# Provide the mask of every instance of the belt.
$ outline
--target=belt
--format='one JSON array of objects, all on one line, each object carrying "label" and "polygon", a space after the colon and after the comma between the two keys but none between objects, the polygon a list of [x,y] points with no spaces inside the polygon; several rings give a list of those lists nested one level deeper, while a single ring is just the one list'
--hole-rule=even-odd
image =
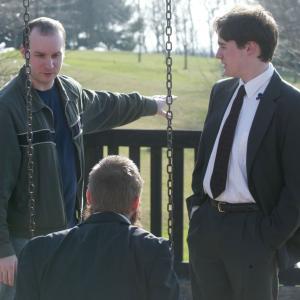
[{"label": "belt", "polygon": [[259,209],[256,203],[231,203],[214,200],[210,198],[209,199],[209,200],[212,206],[216,208],[220,213],[233,212],[251,212],[258,211]]}]

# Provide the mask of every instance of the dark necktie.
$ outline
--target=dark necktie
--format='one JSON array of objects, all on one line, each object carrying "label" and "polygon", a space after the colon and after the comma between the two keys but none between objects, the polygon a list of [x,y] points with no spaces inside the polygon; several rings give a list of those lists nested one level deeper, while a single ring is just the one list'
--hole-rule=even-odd
[{"label": "dark necktie", "polygon": [[218,197],[225,189],[226,185],[227,176],[229,159],[233,142],[236,127],[240,111],[243,103],[243,99],[246,93],[245,90],[244,85],[240,86],[240,87],[232,105],[230,112],[224,124],[219,140],[215,161],[210,183],[212,194],[214,199]]}]

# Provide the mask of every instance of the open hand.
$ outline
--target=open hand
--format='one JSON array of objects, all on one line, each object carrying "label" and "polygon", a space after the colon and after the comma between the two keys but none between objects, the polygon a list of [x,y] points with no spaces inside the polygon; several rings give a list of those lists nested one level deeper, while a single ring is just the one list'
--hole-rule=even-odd
[{"label": "open hand", "polygon": [[[166,100],[167,96],[165,95],[156,95],[152,96],[155,101],[156,101],[157,105],[157,114],[158,114],[165,117],[166,115],[166,110],[164,109],[166,105]],[[172,99],[175,100],[177,97],[178,96],[172,95]]]},{"label": "open hand", "polygon": [[16,255],[13,255],[11,256],[0,258],[0,283],[2,283],[12,287],[14,284],[15,275],[17,270],[17,260],[18,262]]}]

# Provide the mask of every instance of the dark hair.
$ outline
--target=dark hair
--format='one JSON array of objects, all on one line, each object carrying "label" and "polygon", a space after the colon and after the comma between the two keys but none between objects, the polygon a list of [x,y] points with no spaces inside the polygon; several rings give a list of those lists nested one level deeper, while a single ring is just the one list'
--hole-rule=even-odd
[{"label": "dark hair", "polygon": [[216,31],[219,36],[226,41],[234,40],[239,48],[244,47],[247,42],[252,41],[256,42],[260,47],[261,53],[259,57],[263,62],[271,61],[278,41],[278,27],[271,13],[266,11],[262,6],[259,5],[255,6],[237,6],[227,13],[216,20],[214,25]]},{"label": "dark hair", "polygon": [[[61,32],[63,36],[64,42],[66,39],[66,33],[62,23],[54,19],[45,17],[40,17],[30,21],[28,25],[29,26],[29,30],[31,33],[34,28],[37,28],[42,35],[50,35],[59,32]],[[23,45],[25,48],[25,41],[24,37],[25,31],[24,29],[23,38]]]},{"label": "dark hair", "polygon": [[88,190],[89,190],[93,200],[91,206],[91,213],[97,212],[110,211],[118,213],[127,214],[130,212],[131,205],[135,199],[135,198],[140,196],[143,184],[143,181],[137,167],[133,161],[125,157],[115,155],[117,156],[108,156],[100,161],[99,163],[94,166],[89,175]]}]

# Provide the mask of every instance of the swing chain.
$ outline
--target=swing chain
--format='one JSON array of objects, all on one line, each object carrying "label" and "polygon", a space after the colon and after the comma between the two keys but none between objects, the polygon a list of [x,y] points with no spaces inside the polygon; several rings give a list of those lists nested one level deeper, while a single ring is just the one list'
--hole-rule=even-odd
[{"label": "swing chain", "polygon": [[32,99],[31,88],[32,84],[30,74],[31,76],[30,55],[30,44],[29,39],[30,31],[29,24],[30,16],[28,11],[29,7],[29,0],[23,0],[23,5],[25,9],[24,16],[24,31],[23,35],[25,54],[25,67],[26,79],[25,88],[26,102],[27,124],[27,140],[28,146],[27,151],[27,155],[28,163],[27,161],[28,183],[29,211],[29,228],[31,237],[33,237],[35,232],[35,204],[34,189],[35,189],[33,176],[34,172],[34,164],[33,155],[34,151],[33,144],[32,108]]},{"label": "swing chain", "polygon": [[173,102],[172,91],[172,56],[171,58],[172,44],[171,40],[172,30],[171,21],[172,17],[171,0],[166,0],[166,22],[167,20],[166,29],[166,34],[167,38],[166,45],[166,65],[167,69],[166,84],[167,92],[166,103],[168,108],[166,113],[167,121],[167,172],[168,176],[167,183],[168,203],[167,207],[168,215],[168,234],[169,240],[171,244],[171,249],[173,250],[173,195],[173,130],[172,125],[173,113],[171,109],[171,106]]}]

